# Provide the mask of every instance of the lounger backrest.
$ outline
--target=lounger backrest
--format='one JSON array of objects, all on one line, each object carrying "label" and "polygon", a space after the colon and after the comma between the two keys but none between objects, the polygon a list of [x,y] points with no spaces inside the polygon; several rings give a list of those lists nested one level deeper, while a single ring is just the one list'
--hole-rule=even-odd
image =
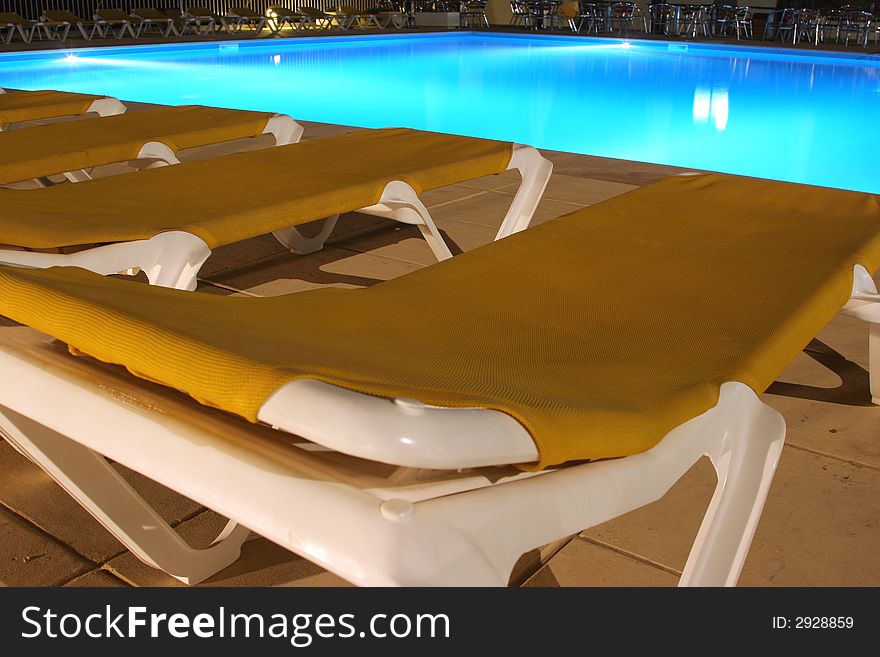
[{"label": "lounger backrest", "polygon": [[75,24],[85,22],[80,17],[68,11],[62,10],[44,10],[43,15],[51,21],[60,22],[65,22]]},{"label": "lounger backrest", "polygon": [[579,3],[575,1],[567,2],[560,5],[558,9],[558,14],[565,18],[577,18],[580,12]]},{"label": "lounger backrest", "polygon": [[301,13],[288,8],[283,5],[269,5],[265,10],[273,13],[277,16],[297,16]]},{"label": "lounger backrest", "polygon": [[246,7],[237,6],[239,7],[231,7],[229,11],[230,15],[239,17],[257,19],[262,18],[262,15]]},{"label": "lounger backrest", "polygon": [[205,17],[218,18],[218,15],[213,12],[209,9],[205,7],[189,7],[186,13],[194,17]]},{"label": "lounger backrest", "polygon": [[153,8],[132,8],[131,15],[139,18],[153,20],[167,20],[170,18],[158,10]]},{"label": "lounger backrest", "polygon": [[329,16],[326,13],[316,8],[310,7],[301,7],[300,12],[312,18],[325,18]]},{"label": "lounger backrest", "polygon": [[27,24],[31,22],[25,19],[18,14],[13,12],[0,12],[0,23],[15,24]]},{"label": "lounger backrest", "polygon": [[96,18],[107,21],[116,21],[121,22],[129,20],[129,16],[122,10],[117,8],[104,8],[102,9],[96,10],[95,14]]},{"label": "lounger backrest", "polygon": [[279,5],[270,5],[267,10],[271,12],[277,17],[290,17],[295,18],[303,16],[303,13],[299,11],[295,11],[283,6]]}]

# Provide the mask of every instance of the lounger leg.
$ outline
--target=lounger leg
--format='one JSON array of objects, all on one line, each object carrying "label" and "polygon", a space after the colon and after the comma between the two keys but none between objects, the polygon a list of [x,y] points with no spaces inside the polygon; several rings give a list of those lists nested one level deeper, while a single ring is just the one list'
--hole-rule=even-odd
[{"label": "lounger leg", "polygon": [[870,388],[873,404],[880,405],[880,322],[875,321],[870,325],[869,342],[869,366]]},{"label": "lounger leg", "polygon": [[194,290],[197,284],[197,273],[211,251],[205,242],[196,236],[182,231],[168,231],[157,235],[147,240],[139,240],[106,245],[69,254],[57,254],[12,250],[0,250],[0,263],[37,268],[46,268],[54,266],[77,266],[103,275],[123,272],[132,269],[144,271],[151,284],[179,289]]},{"label": "lounger leg", "polygon": [[[378,204],[358,209],[358,212],[389,218],[399,222],[417,226],[431,249],[438,260],[451,258],[452,254],[435,225],[427,209],[411,186],[401,181],[394,181],[386,185]],[[309,239],[301,235],[295,227],[273,232],[275,237],[295,254],[303,255],[320,250],[330,234],[338,219],[338,215],[327,219],[319,234]]]},{"label": "lounger leg", "polygon": [[880,405],[880,295],[871,275],[863,266],[857,264],[854,268],[852,297],[849,303],[844,307],[843,312],[863,320],[869,323],[869,363],[870,391],[873,404]]},{"label": "lounger leg", "polygon": [[739,577],[767,495],[784,442],[785,430],[784,420],[778,412],[763,404],[753,392],[745,386],[740,385],[726,392],[734,397],[724,407],[728,415],[725,424],[729,427],[719,444],[710,454],[718,476],[718,483],[692,548],[680,581],[680,586],[733,586]]},{"label": "lounger leg", "polygon": [[96,100],[92,102],[87,111],[87,113],[96,113],[100,116],[107,116],[125,113],[126,109],[125,105],[115,98],[109,97],[105,97]]},{"label": "lounger leg", "polygon": [[[143,145],[135,158],[136,160],[144,159],[155,160],[143,168],[147,169],[176,164],[180,164],[180,161],[169,147],[163,143],[152,141]],[[68,171],[63,174],[68,181],[76,183],[92,180],[91,176],[87,171],[82,170]]]},{"label": "lounger leg", "polygon": [[296,227],[292,227],[272,232],[273,236],[283,245],[293,253],[299,255],[306,255],[321,250],[335,227],[340,215],[335,215],[325,219],[322,227],[318,234],[312,237],[303,236]]},{"label": "lounger leg", "polygon": [[[411,504],[402,500],[386,500],[380,505],[381,517],[399,533],[387,542],[391,549],[387,566],[372,555],[370,577],[373,583],[407,585],[505,585],[516,559],[526,551],[591,527],[660,499],[705,453],[711,456],[719,474],[719,482],[681,578],[680,585],[735,585],[754,534],[784,441],[785,426],[781,415],[763,404],[751,389],[739,382],[723,383],[717,406],[675,429],[651,450],[624,458],[570,466],[554,472],[473,491],[460,500],[454,493]],[[358,548],[367,551],[369,531],[363,531],[364,540]],[[518,531],[507,530],[512,525],[519,525]]]},{"label": "lounger leg", "polygon": [[250,533],[247,528],[230,521],[209,548],[193,549],[162,519],[101,455],[22,415],[0,406],[0,430],[15,447],[43,469],[137,557],[149,565],[160,569],[188,584],[198,583],[239,559],[241,546]]},{"label": "lounger leg", "polygon": [[83,169],[74,171],[64,172],[64,177],[70,182],[84,182],[88,181],[92,179],[88,172]]},{"label": "lounger leg", "polygon": [[[151,241],[156,240],[149,260],[139,265],[152,285],[192,291],[196,289],[198,272],[212,251],[201,240],[187,233],[175,231],[154,236]],[[163,235],[168,236],[167,241],[161,239]]]},{"label": "lounger leg", "polygon": [[522,182],[500,227],[495,239],[500,239],[528,227],[549,180],[553,167],[551,162],[543,157],[535,148],[516,144],[507,170],[518,169],[522,178]]},{"label": "lounger leg", "polygon": [[411,186],[401,181],[394,181],[386,185],[378,204],[357,210],[367,214],[385,217],[403,223],[417,226],[437,259],[444,260],[453,257],[451,252],[437,229],[429,212]]}]

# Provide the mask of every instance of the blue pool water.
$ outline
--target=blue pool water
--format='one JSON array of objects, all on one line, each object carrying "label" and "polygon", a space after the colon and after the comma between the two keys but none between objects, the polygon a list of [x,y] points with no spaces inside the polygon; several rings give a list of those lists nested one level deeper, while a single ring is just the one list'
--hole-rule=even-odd
[{"label": "blue pool water", "polygon": [[372,127],[400,126],[516,141],[548,149],[667,164],[880,193],[880,129],[880,57],[755,48],[543,36],[460,33],[452,34],[300,39],[232,43],[188,44],[0,54],[0,86],[29,89],[48,88],[113,95],[122,99],[171,104],[202,104],[288,113],[299,119]]}]

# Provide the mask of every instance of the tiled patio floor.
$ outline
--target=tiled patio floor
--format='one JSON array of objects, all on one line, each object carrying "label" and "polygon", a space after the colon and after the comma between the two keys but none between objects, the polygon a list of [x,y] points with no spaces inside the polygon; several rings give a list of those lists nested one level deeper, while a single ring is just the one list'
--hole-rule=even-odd
[{"label": "tiled patio floor", "polygon": [[[740,582],[744,586],[880,586],[880,409],[871,406],[867,391],[867,327],[856,320],[839,316],[808,346],[763,398],[784,415],[788,428],[786,446]],[[180,583],[137,560],[40,470],[0,440],[0,581],[19,586],[172,586]],[[510,582],[516,586],[673,586],[676,582],[713,487],[714,472],[705,459],[691,470],[661,501],[522,557]],[[363,287],[430,265],[434,259],[416,231],[363,215],[345,215],[326,249],[310,256],[292,256],[269,236],[218,249],[203,269],[199,289],[205,293],[273,295],[326,286]],[[544,152],[555,164],[553,176],[534,220],[539,223],[678,172],[674,168],[563,153]],[[505,174],[426,193],[424,199],[455,254],[490,241],[515,187],[516,174]],[[246,542],[241,560],[210,579],[205,586],[336,586],[348,583],[260,537]],[[223,522],[216,514],[132,472],[123,473],[184,537],[196,544],[212,539]],[[304,122],[306,139],[347,130],[343,127]],[[10,323],[0,317],[0,331]]]}]

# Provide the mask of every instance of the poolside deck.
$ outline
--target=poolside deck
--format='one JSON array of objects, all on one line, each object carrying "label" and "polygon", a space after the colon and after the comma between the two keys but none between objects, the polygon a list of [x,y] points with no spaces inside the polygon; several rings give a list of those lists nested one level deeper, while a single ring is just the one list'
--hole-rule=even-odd
[{"label": "poolside deck", "polygon": [[[788,427],[786,446],[740,584],[747,586],[877,586],[880,582],[876,551],[880,542],[880,410],[870,405],[867,390],[867,327],[856,320],[839,316],[818,336],[765,395],[765,400],[784,414]],[[40,470],[0,440],[0,581],[19,586],[174,586],[179,582],[137,560]],[[714,472],[706,460],[693,468],[662,501],[524,556],[510,581],[513,586],[674,586],[713,488]],[[325,286],[364,287],[431,264],[435,260],[416,229],[355,213],[344,216],[327,249],[308,256],[293,256],[269,236],[218,249],[202,270],[199,291],[215,294],[274,295]],[[535,220],[536,224],[675,173],[675,168],[563,153],[547,153],[556,168]],[[516,174],[511,173],[432,191],[423,197],[455,253],[491,241],[497,227],[486,218],[501,217],[515,187]],[[209,580],[205,586],[342,586],[348,583],[258,536],[244,546],[242,559]],[[209,510],[132,472],[123,474],[189,541],[205,543],[221,528],[223,520]],[[352,129],[341,126],[306,123],[305,139]],[[216,147],[190,153],[199,158],[224,149]],[[0,317],[0,330],[10,323]]]}]

